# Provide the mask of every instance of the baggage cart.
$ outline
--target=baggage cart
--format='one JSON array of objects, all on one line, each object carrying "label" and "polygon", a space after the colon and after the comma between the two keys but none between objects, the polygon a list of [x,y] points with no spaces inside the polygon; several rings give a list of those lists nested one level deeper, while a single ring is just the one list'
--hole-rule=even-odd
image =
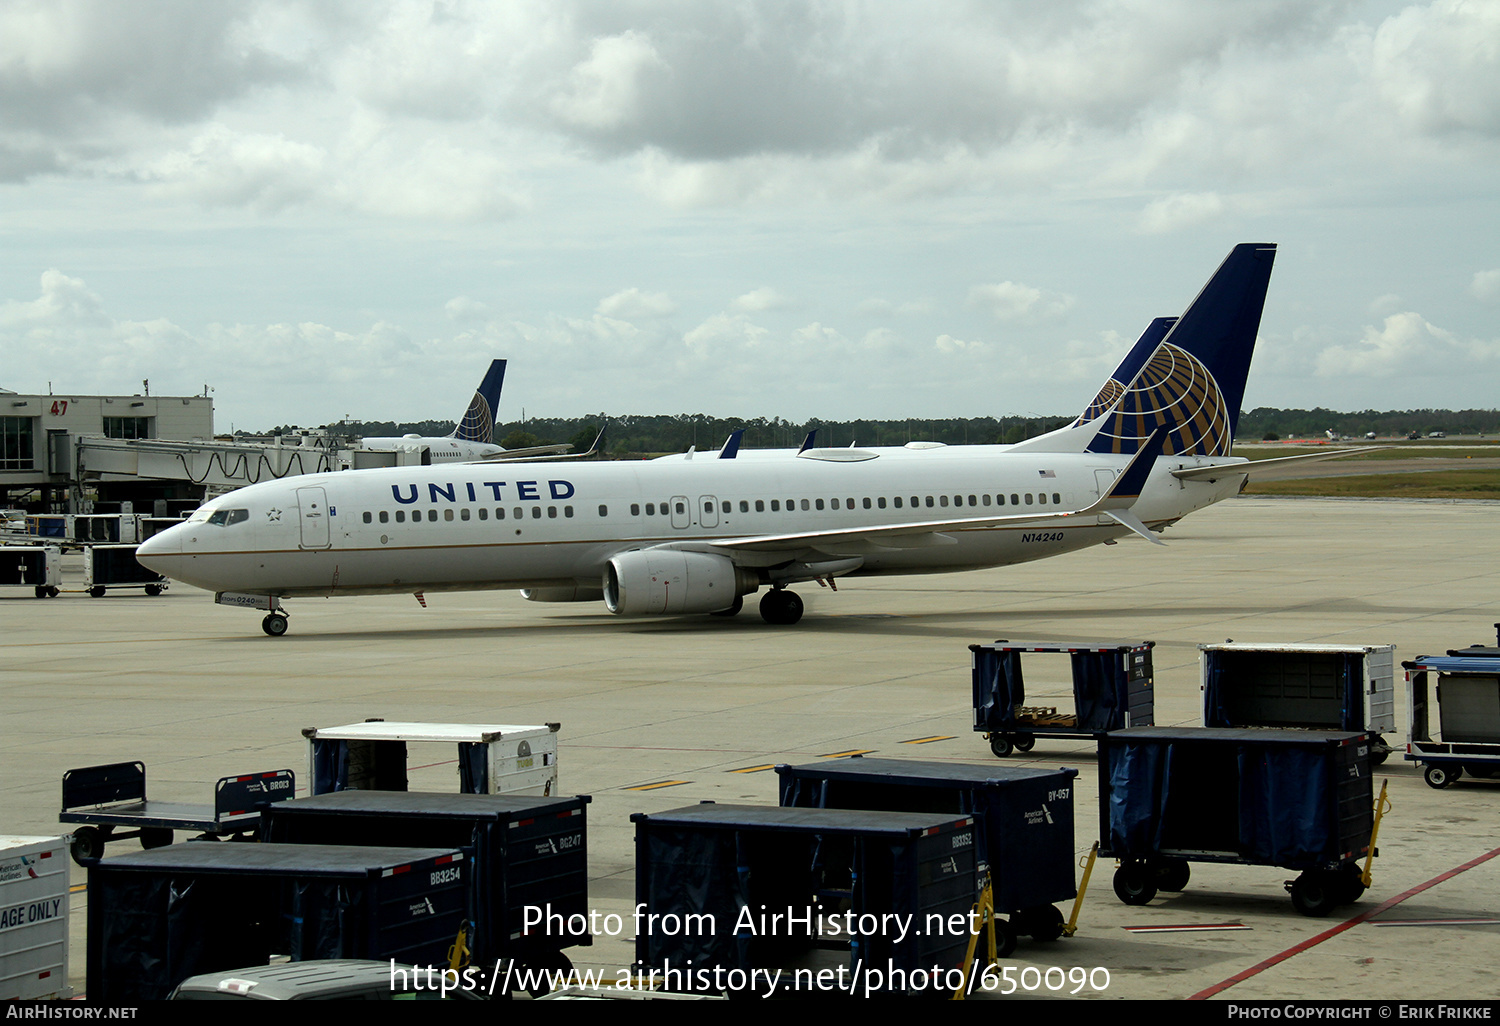
[{"label": "baggage cart", "polygon": [[1368,739],[1360,733],[1260,728],[1138,728],[1098,735],[1100,834],[1100,855],[1119,859],[1113,889],[1125,904],[1145,905],[1160,891],[1182,891],[1189,880],[1191,861],[1277,866],[1301,873],[1286,886],[1299,913],[1319,917],[1363,894],[1360,860],[1369,855],[1374,815]]},{"label": "baggage cart", "polygon": [[69,929],[69,875],[65,857],[66,837],[0,835],[0,1000],[46,1000],[70,997],[68,949]]},{"label": "baggage cart", "polygon": [[1227,643],[1199,646],[1203,726],[1218,728],[1249,727],[1302,728],[1364,732],[1371,741],[1371,765],[1383,763],[1391,749],[1383,734],[1395,731],[1395,645],[1364,645]]},{"label": "baggage cart", "polygon": [[297,961],[333,958],[363,958],[442,967],[467,915],[468,866],[461,852],[451,849],[309,845],[194,843],[126,854],[94,862],[89,866],[87,921],[87,988],[89,1001],[127,1005],[164,998],[184,979],[203,973],[269,962],[274,955]]},{"label": "baggage cart", "polygon": [[981,873],[989,873],[997,918],[999,955],[1009,955],[1021,934],[1043,942],[1057,939],[1063,932],[1064,916],[1055,904],[1075,898],[1074,783],[1079,771],[1070,768],[988,767],[909,760],[872,759],[857,757],[799,765],[777,765],[781,806],[833,808],[972,815],[977,820],[976,857]]},{"label": "baggage cart", "polygon": [[230,836],[248,839],[259,829],[259,806],[293,797],[296,779],[290,769],[230,776],[217,781],[213,806],[147,799],[144,762],[135,761],[69,770],[63,776],[61,823],[87,824],[72,832],[71,853],[79,864],[101,857],[107,842],[137,838],[147,850],[172,844],[175,830],[196,831],[201,838],[216,839]]},{"label": "baggage cart", "polygon": [[1500,658],[1500,623],[1493,624],[1497,634],[1496,646],[1473,645],[1462,649],[1453,649],[1447,650],[1447,655],[1455,657],[1468,656],[1487,658]]},{"label": "baggage cart", "polygon": [[85,588],[91,597],[102,597],[109,589],[142,588],[147,596],[159,596],[167,587],[167,578],[146,568],[137,561],[136,554],[139,546],[134,544],[97,544],[87,546],[84,551]]},{"label": "baggage cart", "polygon": [[[972,656],[973,730],[983,733],[996,757],[1006,757],[1014,751],[1029,752],[1038,738],[1072,738],[1129,727],[1149,726],[1154,724],[1153,641],[1090,641],[1066,642],[1001,640],[989,645],[969,645]],[[1022,655],[1038,653],[1068,655],[1071,677],[1071,702],[1060,707],[1042,703],[1056,699],[1035,697],[1036,685],[1029,699],[1023,678]]]},{"label": "baggage cart", "polygon": [[[586,815],[589,795],[543,799],[521,796],[377,791],[342,791],[276,803],[262,809],[260,837],[268,843],[454,847],[463,850],[470,863],[470,914],[474,929],[469,942],[474,965],[491,965],[499,958],[512,959],[530,967],[566,970],[572,966],[562,949],[592,944],[590,931],[563,929],[571,916],[586,924],[589,918]],[[538,922],[526,909],[546,909],[561,919]]]},{"label": "baggage cart", "polygon": [[59,594],[61,579],[61,549],[51,545],[0,545],[0,587],[15,587],[32,591],[37,598],[53,598]]},{"label": "baggage cart", "polygon": [[[1466,775],[1480,779],[1500,778],[1500,658],[1474,655],[1434,657],[1422,656],[1402,664],[1406,675],[1409,719],[1408,743],[1404,759],[1417,762],[1429,787],[1443,789]],[[1429,691],[1429,674],[1436,677]]]},{"label": "baggage cart", "polygon": [[[975,822],[971,815],[705,804],[658,813],[631,815],[636,827],[637,972],[650,975],[662,989],[684,991],[721,990],[742,995],[767,983],[765,973],[824,946],[849,953],[841,972],[846,991],[942,992],[948,971],[962,967],[969,939],[970,913],[976,898]],[[785,973],[789,987],[818,992],[811,969]]]},{"label": "baggage cart", "polygon": [[460,793],[550,796],[558,792],[557,739],[558,723],[535,725],[390,722],[373,719],[337,727],[307,728],[301,732],[308,741],[308,768],[312,795],[352,789],[403,791],[408,790],[407,765],[409,743],[437,743],[456,746]]}]

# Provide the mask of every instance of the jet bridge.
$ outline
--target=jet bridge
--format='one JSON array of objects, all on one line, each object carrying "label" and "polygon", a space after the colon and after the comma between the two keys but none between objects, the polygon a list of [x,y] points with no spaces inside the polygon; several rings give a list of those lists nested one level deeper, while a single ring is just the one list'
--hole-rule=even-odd
[{"label": "jet bridge", "polygon": [[309,444],[202,441],[171,441],[159,439],[118,439],[95,435],[70,436],[75,450],[76,481],[116,481],[134,478],[182,482],[222,490],[290,476],[339,470],[338,451],[308,439]]}]

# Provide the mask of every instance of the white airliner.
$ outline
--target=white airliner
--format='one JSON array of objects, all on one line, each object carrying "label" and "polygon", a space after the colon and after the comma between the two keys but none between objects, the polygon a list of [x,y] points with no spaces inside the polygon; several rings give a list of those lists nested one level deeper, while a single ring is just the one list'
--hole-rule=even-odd
[{"label": "white airliner", "polygon": [[1179,320],[1158,319],[1078,419],[1065,428],[1013,445],[813,448],[777,459],[667,459],[639,462],[454,464],[311,475],[247,487],[209,502],[186,522],[148,540],[137,552],[142,564],[167,576],[214,592],[219,602],[266,610],[262,629],[276,637],[288,629],[283,597],[518,588],[532,601],[603,600],[609,612],[627,616],[738,613],[744,596],[766,588],[759,610],[769,624],[794,624],[804,607],[789,585],[850,575],[935,573],[999,566],[1052,556],[1135,534],[1148,538],[1195,510],[1237,494],[1252,469],[1288,460],[1249,462],[1229,454],[1275,252],[1273,245],[1237,245]]},{"label": "white airliner", "polygon": [[565,452],[571,445],[562,443],[507,450],[494,442],[494,430],[506,365],[506,360],[494,359],[463,415],[456,424],[453,432],[445,436],[421,436],[414,433],[396,437],[367,437],[360,440],[359,447],[365,450],[380,451],[416,451],[427,449],[429,463],[447,463],[491,459],[511,460]]}]

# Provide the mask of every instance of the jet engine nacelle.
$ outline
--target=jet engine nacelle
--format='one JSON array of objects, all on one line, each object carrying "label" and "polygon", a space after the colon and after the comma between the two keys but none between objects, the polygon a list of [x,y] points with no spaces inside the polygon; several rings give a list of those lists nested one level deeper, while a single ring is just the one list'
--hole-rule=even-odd
[{"label": "jet engine nacelle", "polygon": [[719,612],[733,607],[739,596],[757,591],[759,581],[756,573],[738,567],[727,557],[706,553],[659,548],[652,548],[624,553],[609,560],[603,575],[604,602],[611,613],[627,616],[664,615]]},{"label": "jet engine nacelle", "polygon": [[561,602],[597,601],[603,596],[601,587],[578,583],[572,585],[552,586],[539,588],[521,589],[521,596],[529,601],[550,603]]}]

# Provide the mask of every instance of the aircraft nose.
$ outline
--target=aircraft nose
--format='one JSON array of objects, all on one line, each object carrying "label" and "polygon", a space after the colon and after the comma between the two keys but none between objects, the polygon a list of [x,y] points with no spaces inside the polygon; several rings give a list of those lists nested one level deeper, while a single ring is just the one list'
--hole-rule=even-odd
[{"label": "aircraft nose", "polygon": [[166,574],[171,560],[164,557],[181,554],[181,526],[174,526],[149,538],[138,547],[136,553],[137,562],[156,573]]}]

